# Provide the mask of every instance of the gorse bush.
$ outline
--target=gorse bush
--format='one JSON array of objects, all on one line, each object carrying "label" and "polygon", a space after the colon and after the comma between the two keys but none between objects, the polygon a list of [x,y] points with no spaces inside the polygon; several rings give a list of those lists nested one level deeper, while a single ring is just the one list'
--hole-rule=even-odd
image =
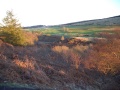
[{"label": "gorse bush", "polygon": [[[18,21],[14,16],[12,12],[13,11],[9,11],[8,10],[7,15],[3,20],[3,24],[0,29],[1,29],[0,32],[0,37],[2,37],[3,41],[7,42],[8,43],[12,43],[10,44],[16,45],[25,46],[31,44],[31,42],[28,42],[28,35],[27,37],[25,30],[24,32],[21,26],[18,22]],[[34,43],[34,40],[33,41]]]},{"label": "gorse bush", "polygon": [[2,33],[1,35],[5,37],[4,38],[3,40],[6,42],[10,43],[14,45],[20,45],[25,46],[26,44],[26,42],[25,37],[23,32],[19,30],[13,31],[15,30],[11,30],[7,31],[6,28]]}]

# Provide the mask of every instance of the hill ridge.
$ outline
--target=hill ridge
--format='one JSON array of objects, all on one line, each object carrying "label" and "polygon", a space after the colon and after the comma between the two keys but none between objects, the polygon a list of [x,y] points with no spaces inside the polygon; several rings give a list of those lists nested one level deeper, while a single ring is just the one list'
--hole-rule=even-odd
[{"label": "hill ridge", "polygon": [[34,28],[43,28],[55,26],[71,26],[69,25],[78,26],[79,25],[84,26],[88,25],[93,26],[109,26],[113,25],[117,26],[120,25],[120,15],[115,16],[106,18],[99,19],[95,19],[82,21],[73,22],[64,24],[54,25],[47,25],[49,26],[43,25],[37,25],[24,27],[25,29]]},{"label": "hill ridge", "polygon": [[[116,16],[110,17],[107,18],[97,19],[88,20],[75,22],[74,22],[63,24],[60,25],[93,25],[92,23],[94,23],[94,25],[115,25],[120,25],[120,15]],[[109,23],[108,24],[108,22],[109,22]]]}]

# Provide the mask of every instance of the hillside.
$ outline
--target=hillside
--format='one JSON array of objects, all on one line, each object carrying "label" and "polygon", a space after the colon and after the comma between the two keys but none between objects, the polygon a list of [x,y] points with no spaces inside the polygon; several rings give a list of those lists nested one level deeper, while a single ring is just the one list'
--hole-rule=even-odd
[{"label": "hillside", "polygon": [[117,25],[115,26],[120,25],[120,15],[118,16],[116,16],[108,18],[101,19],[91,20],[85,21],[77,22],[65,24],[62,24],[66,26],[69,25],[76,25],[74,26],[78,25],[81,25],[86,26],[87,25],[100,26],[106,26]]},{"label": "hillside", "polygon": [[107,18],[99,19],[92,20],[82,21],[69,23],[65,24],[55,25],[50,26],[40,25],[31,26],[25,27],[23,27],[27,29],[40,28],[50,27],[57,26],[109,26],[113,25],[116,26],[120,25],[120,15],[118,16],[111,17]]}]

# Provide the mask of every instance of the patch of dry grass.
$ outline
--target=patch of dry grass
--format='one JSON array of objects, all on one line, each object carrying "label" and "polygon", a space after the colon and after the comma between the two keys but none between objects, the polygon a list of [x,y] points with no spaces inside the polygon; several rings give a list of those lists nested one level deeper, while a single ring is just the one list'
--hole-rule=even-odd
[{"label": "patch of dry grass", "polygon": [[37,34],[30,32],[26,32],[24,33],[25,35],[27,45],[34,45],[34,44],[38,39],[38,38]]},{"label": "patch of dry grass", "polygon": [[13,63],[14,63],[18,66],[22,68],[35,70],[34,64],[36,64],[31,60],[26,59],[25,61],[18,60],[14,60]]},{"label": "patch of dry grass", "polygon": [[53,51],[61,55],[66,62],[70,64],[72,65],[70,66],[74,66],[77,70],[79,66],[81,61],[81,57],[83,53],[87,50],[88,50],[88,48],[90,47],[81,45],[77,45],[75,46],[74,46],[70,48],[66,46],[56,46],[52,48]]},{"label": "patch of dry grass", "polygon": [[51,49],[55,52],[61,53],[69,50],[69,47],[65,46],[56,46]]}]

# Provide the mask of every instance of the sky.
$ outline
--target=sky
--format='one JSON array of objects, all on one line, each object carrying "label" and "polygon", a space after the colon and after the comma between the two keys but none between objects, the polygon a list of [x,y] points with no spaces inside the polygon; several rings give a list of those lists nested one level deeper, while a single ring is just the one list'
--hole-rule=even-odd
[{"label": "sky", "polygon": [[26,26],[41,25],[55,25],[68,23],[72,22],[83,21],[85,20],[100,19],[115,16],[120,15],[120,0],[0,0],[0,22],[1,24],[2,20],[6,15],[6,11],[11,10],[12,10],[16,18],[18,19],[22,26]]}]

